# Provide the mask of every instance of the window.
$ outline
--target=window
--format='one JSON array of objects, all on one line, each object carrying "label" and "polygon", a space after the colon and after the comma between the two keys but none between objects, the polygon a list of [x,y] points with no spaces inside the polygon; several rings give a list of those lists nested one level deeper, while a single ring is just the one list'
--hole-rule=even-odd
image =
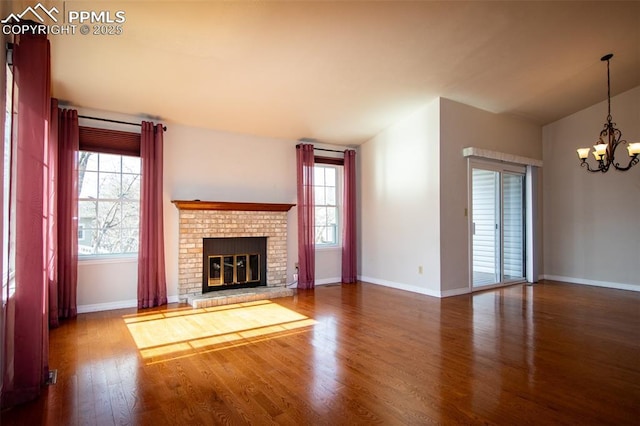
[{"label": "window", "polygon": [[12,167],[14,155],[14,148],[12,142],[12,137],[14,130],[14,121],[13,100],[14,92],[17,94],[17,87],[14,91],[13,76],[12,68],[7,64],[6,71],[5,117],[3,156],[2,221],[2,267],[3,274],[2,279],[2,295],[3,303],[7,303],[7,298],[11,296],[15,291],[15,204],[15,178],[15,167]]},{"label": "window", "polygon": [[109,154],[86,151],[80,151],[78,165],[79,220],[78,227],[78,255],[84,256],[122,255],[138,253],[138,246],[140,197],[140,157]]},{"label": "window", "polygon": [[339,211],[340,205],[339,201],[340,183],[340,179],[342,168],[334,165],[316,164],[314,170],[315,241],[316,245],[321,246],[335,246],[339,245],[339,228],[340,218]]}]

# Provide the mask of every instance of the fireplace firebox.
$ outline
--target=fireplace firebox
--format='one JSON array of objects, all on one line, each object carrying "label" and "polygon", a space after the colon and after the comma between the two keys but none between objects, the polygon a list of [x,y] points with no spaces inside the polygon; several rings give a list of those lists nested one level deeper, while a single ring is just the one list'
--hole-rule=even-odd
[{"label": "fireplace firebox", "polygon": [[266,268],[267,262],[266,256],[267,237],[234,237],[232,238],[203,238],[203,275],[202,293],[218,290],[262,286],[267,286],[266,280],[267,274]]}]

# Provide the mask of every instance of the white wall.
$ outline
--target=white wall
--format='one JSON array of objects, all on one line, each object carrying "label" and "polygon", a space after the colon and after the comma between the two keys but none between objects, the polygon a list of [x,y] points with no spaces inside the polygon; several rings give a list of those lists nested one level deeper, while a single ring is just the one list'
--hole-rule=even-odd
[{"label": "white wall", "polygon": [[[543,179],[544,213],[544,259],[545,277],[590,284],[640,289],[640,164],[625,172],[610,170],[605,174],[588,172],[579,165],[576,148],[593,146],[606,120],[607,106],[605,101],[543,127],[544,174]],[[640,141],[640,86],[612,98],[611,105],[613,119],[627,141]],[[626,165],[629,159],[625,146],[621,146],[616,153],[620,163]],[[593,166],[595,161],[591,156],[590,161]]]},{"label": "white wall", "polygon": [[[241,202],[296,203],[296,141],[271,139],[254,136],[229,133],[168,123],[164,138],[164,211],[165,251],[168,295],[170,301],[176,301],[178,293],[178,211],[170,200],[236,201]],[[80,261],[78,276],[78,305],[81,312],[100,309],[134,306],[137,298],[137,262],[134,258],[122,261]],[[318,250],[316,256],[316,280],[321,283],[331,282],[340,277],[341,250]],[[293,275],[297,258],[297,210],[294,206],[288,213],[288,259],[287,282],[293,282]],[[101,111],[78,108],[79,114],[135,122],[139,122],[141,118]],[[135,131],[135,127],[82,120],[81,125]],[[343,147],[330,147],[339,150]]]},{"label": "white wall", "polygon": [[79,313],[103,310],[137,306],[137,257],[124,260],[80,260],[78,266],[78,276],[77,299]]},{"label": "white wall", "polygon": [[[165,138],[164,190],[165,238],[168,290],[170,295],[177,295],[178,271],[178,211],[170,200],[236,201],[241,202],[296,203],[296,188],[295,149],[296,141],[278,140],[171,124]],[[288,212],[288,261],[287,282],[291,282],[297,255],[297,224],[296,207]]]},{"label": "white wall", "polygon": [[468,201],[467,161],[462,154],[463,148],[471,146],[542,160],[541,130],[539,126],[517,117],[495,114],[443,98],[438,98],[407,118],[387,129],[361,146],[360,189],[360,218],[361,276],[362,280],[437,296],[445,296],[467,292],[469,288],[469,250],[468,219],[465,215]]},{"label": "white wall", "polygon": [[432,295],[438,295],[440,287],[440,230],[439,125],[440,101],[436,99],[405,119],[395,124],[360,146],[360,188],[359,202],[361,280],[401,288]]},{"label": "white wall", "polygon": [[440,209],[442,291],[444,295],[459,293],[469,289],[469,242],[468,219],[465,215],[465,210],[468,206],[467,160],[462,155],[463,148],[471,146],[536,159],[542,159],[541,134],[541,127],[516,117],[493,113],[450,100],[442,98],[440,105],[440,182],[441,186]]}]

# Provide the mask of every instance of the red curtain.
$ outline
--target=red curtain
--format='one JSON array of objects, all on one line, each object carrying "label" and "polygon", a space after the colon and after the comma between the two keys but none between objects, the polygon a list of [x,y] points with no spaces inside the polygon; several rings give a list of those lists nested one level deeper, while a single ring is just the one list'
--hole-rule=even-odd
[{"label": "red curtain", "polygon": [[140,151],[142,180],[141,185],[140,242],[138,264],[138,308],[145,308],[167,304],[167,296],[164,249],[163,210],[163,128],[161,124],[154,125],[150,122],[142,121],[142,125]]},{"label": "red curtain", "polygon": [[314,208],[313,176],[314,174],[314,152],[313,145],[309,144],[300,144],[296,146],[297,162],[297,207],[298,229],[298,241],[299,275],[298,288],[308,289],[315,287],[315,231]]},{"label": "red curtain", "polygon": [[51,240],[49,235],[54,227],[48,223],[51,217],[49,187],[50,177],[49,162],[50,148],[48,139],[50,114],[50,48],[46,36],[25,35],[16,36],[14,44],[14,81],[17,92],[17,111],[15,201],[15,291],[7,301],[5,321],[5,339],[3,347],[3,382],[1,406],[5,407],[33,399],[39,395],[48,375],[48,283],[50,275],[47,260],[50,256],[47,245]]},{"label": "red curtain", "polygon": [[59,319],[73,318],[77,316],[77,305],[76,301],[77,285],[78,243],[78,205],[77,201],[78,177],[77,163],[79,147],[79,131],[77,110],[55,109],[56,117],[58,124],[58,149],[57,220],[58,224],[57,235],[57,264],[58,274],[57,291],[50,298],[50,326],[56,326]]},{"label": "red curtain", "polygon": [[357,280],[357,252],[356,229],[356,189],[355,156],[356,154],[354,150],[345,150],[344,155],[344,188],[343,193],[344,197],[343,204],[343,214],[344,218],[343,223],[342,260],[342,283],[355,283]]}]

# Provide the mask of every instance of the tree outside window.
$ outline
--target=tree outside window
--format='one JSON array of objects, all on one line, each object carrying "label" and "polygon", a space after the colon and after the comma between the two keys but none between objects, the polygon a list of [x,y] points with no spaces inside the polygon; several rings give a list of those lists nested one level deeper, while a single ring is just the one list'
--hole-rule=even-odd
[{"label": "tree outside window", "polygon": [[78,235],[78,252],[80,256],[90,256],[132,254],[137,253],[138,248],[140,194],[140,158],[136,157],[99,153],[80,150],[79,157],[78,187],[79,201],[78,207],[79,217],[79,228],[84,231]]}]

